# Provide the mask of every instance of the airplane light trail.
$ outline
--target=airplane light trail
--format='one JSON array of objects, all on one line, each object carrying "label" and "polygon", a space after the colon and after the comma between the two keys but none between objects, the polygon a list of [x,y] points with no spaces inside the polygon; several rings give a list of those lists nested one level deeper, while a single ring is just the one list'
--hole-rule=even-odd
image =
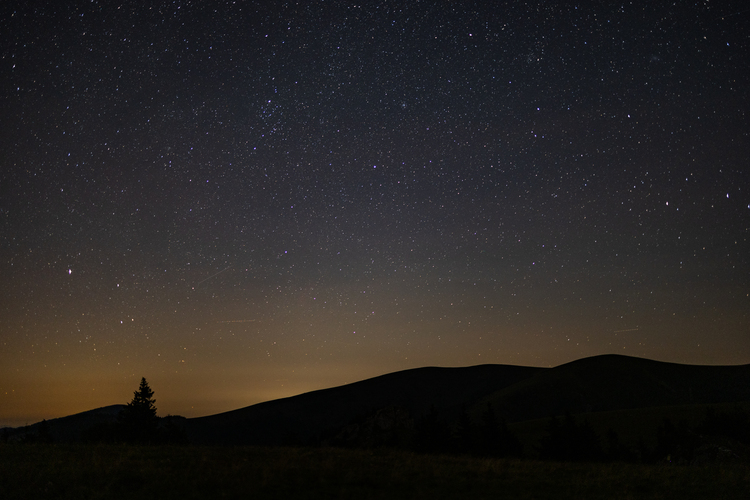
[{"label": "airplane light trail", "polygon": [[202,280],[192,287],[193,289],[208,280],[232,268],[232,265],[228,267],[219,271],[212,275]]}]

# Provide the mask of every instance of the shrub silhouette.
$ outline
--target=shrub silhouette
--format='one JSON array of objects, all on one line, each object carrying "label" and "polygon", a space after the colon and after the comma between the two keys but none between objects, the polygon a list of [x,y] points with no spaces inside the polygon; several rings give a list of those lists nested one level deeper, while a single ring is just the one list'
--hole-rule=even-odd
[{"label": "shrub silhouette", "polygon": [[396,406],[388,406],[374,411],[368,414],[353,419],[349,424],[339,428],[337,432],[330,437],[330,443],[336,446],[359,448],[390,447],[395,448],[408,448],[413,434],[414,422],[408,411]]}]

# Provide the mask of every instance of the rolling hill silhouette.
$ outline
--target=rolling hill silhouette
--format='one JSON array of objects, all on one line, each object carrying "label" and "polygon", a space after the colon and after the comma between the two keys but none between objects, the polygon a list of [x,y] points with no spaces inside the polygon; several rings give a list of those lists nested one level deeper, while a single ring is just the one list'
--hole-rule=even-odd
[{"label": "rolling hill silhouette", "polygon": [[490,402],[498,415],[511,423],[557,415],[692,404],[708,404],[750,401],[750,365],[726,366],[707,366],[675,364],[619,355],[603,355],[582,359],[553,368],[542,368],[501,365],[483,365],[461,368],[421,368],[392,373],[355,383],[264,403],[220,414],[185,420],[186,430],[191,443],[224,445],[304,443],[316,442],[323,436],[332,434],[354,420],[388,407],[398,407],[417,420],[432,411],[448,422],[456,420],[463,409],[476,417]]},{"label": "rolling hill silhouette", "polygon": [[42,427],[46,426],[45,431],[54,442],[72,442],[81,440],[82,434],[87,430],[97,425],[110,424],[117,421],[117,415],[126,406],[122,404],[117,404],[86,411],[68,416],[52,419],[34,424],[27,427],[7,428],[8,435],[16,439],[23,439],[28,432],[31,436],[38,435]]},{"label": "rolling hill silhouette", "polygon": [[574,361],[554,368],[540,371],[527,379],[508,387],[502,388],[478,402],[483,408],[488,401],[510,422],[528,420],[569,413],[573,414],[654,407],[750,401],[750,365],[724,366],[684,365],[618,355],[602,355]]},{"label": "rolling hill silhouette", "polygon": [[[750,365],[722,366],[682,365],[619,355],[603,355],[582,359],[552,368],[527,367],[507,365],[484,365],[456,368],[425,367],[392,373],[354,383],[263,403],[215,415],[178,420],[191,443],[214,445],[268,445],[321,443],[354,422],[387,413],[393,418],[408,418],[412,423],[431,414],[451,426],[464,414],[478,423],[489,402],[496,415],[509,423],[521,422],[569,413],[575,414],[673,406],[746,402],[750,401]],[[47,426],[55,441],[75,441],[89,427],[99,423],[114,422],[122,404],[47,421]]]},{"label": "rolling hill silhouette", "polygon": [[327,431],[338,429],[355,419],[387,407],[398,407],[408,412],[414,417],[425,415],[432,407],[447,415],[458,414],[462,406],[480,399],[496,391],[527,379],[544,368],[523,367],[504,365],[480,365],[463,368],[449,368],[427,367],[397,372],[338,387],[315,391],[288,398],[271,401],[240,409],[207,417],[188,419],[185,424],[189,440],[194,443],[211,444],[278,444],[292,441],[306,443],[316,440]]}]

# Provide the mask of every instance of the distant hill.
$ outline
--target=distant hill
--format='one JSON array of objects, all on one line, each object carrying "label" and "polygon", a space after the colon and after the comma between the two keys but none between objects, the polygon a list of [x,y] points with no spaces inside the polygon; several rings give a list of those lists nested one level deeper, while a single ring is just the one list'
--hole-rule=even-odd
[{"label": "distant hill", "polygon": [[423,417],[432,409],[445,421],[455,421],[463,408],[477,421],[482,411],[491,403],[497,415],[509,422],[518,422],[568,413],[572,414],[665,406],[750,401],[750,365],[730,366],[705,366],[674,364],[618,355],[603,355],[583,359],[552,368],[538,368],[501,365],[484,365],[461,368],[421,368],[398,372],[347,385],[268,402],[216,415],[186,420],[186,429],[190,442],[212,444],[281,444],[287,442],[313,442],[357,419],[387,407],[398,407],[417,419]]},{"label": "distant hill", "polygon": [[29,436],[39,436],[41,429],[46,426],[45,431],[54,442],[69,442],[80,441],[83,431],[98,425],[116,422],[118,414],[126,405],[111,405],[68,416],[44,421],[26,427],[12,428],[7,429],[9,441],[23,440]]},{"label": "distant hill", "polygon": [[[374,420],[398,422],[411,429],[428,415],[452,427],[461,419],[479,423],[490,404],[496,416],[510,423],[520,423],[568,413],[576,414],[677,406],[714,404],[750,401],[750,365],[726,366],[704,366],[669,363],[618,355],[602,355],[579,360],[552,368],[542,368],[505,365],[485,365],[457,368],[426,367],[397,372],[338,387],[315,391],[210,416],[178,420],[193,444],[246,445],[310,444],[324,442],[355,426],[372,429]],[[55,441],[72,441],[80,439],[82,432],[92,426],[114,422],[123,405],[114,405],[46,422],[47,431]],[[37,432],[39,424],[27,428],[10,429],[10,437],[19,440],[22,432]]]},{"label": "distant hill", "polygon": [[654,407],[750,401],[750,365],[724,366],[684,365],[618,355],[603,355],[582,359],[547,370],[543,370],[516,384],[501,389],[477,402],[473,410],[474,414],[489,403],[510,422],[522,421],[569,413],[573,414]]},{"label": "distant hill", "polygon": [[346,425],[356,418],[365,416],[385,407],[398,407],[408,412],[414,419],[427,414],[433,407],[442,414],[454,416],[465,406],[499,390],[521,382],[546,369],[503,365],[481,365],[464,368],[446,368],[428,367],[397,372],[338,387],[316,391],[288,398],[271,401],[216,415],[186,420],[186,429],[189,440],[194,443],[217,444],[276,444],[288,442],[307,443],[316,440],[327,431],[332,431]]}]

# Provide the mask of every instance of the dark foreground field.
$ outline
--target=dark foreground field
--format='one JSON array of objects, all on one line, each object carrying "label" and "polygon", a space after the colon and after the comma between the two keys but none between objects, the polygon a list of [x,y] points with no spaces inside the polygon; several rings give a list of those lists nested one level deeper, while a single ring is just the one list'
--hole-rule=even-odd
[{"label": "dark foreground field", "polygon": [[369,451],[326,448],[292,448],[144,447],[117,445],[64,445],[18,444],[0,446],[0,496],[3,500],[34,498],[108,499],[127,498],[189,499],[194,498],[435,498],[608,498],[654,498],[697,499],[746,498],[750,487],[750,468],[746,465],[694,466],[608,464],[579,464],[423,455],[394,451]]}]

